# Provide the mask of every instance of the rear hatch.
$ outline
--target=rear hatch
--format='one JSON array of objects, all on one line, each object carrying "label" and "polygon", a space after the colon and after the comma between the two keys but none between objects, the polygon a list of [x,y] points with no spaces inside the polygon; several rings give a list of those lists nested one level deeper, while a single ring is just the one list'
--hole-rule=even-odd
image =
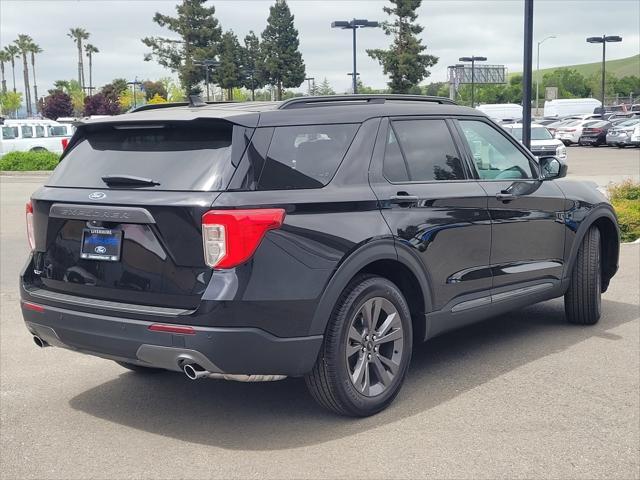
[{"label": "rear hatch", "polygon": [[200,220],[219,193],[225,189],[253,130],[220,120],[192,121],[160,123],[89,124],[79,128],[61,162],[48,181],[32,198],[35,244],[32,282],[26,288],[40,288],[59,293],[116,302],[189,309],[197,306],[212,273],[204,263]]}]

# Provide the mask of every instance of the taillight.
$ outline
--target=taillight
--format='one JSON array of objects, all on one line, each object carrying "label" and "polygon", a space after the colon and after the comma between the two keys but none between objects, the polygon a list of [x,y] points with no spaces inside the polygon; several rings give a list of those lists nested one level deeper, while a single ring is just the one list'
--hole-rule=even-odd
[{"label": "taillight", "polygon": [[209,267],[223,269],[232,268],[246,262],[253,255],[267,231],[281,227],[285,216],[285,209],[252,209],[250,210],[213,210],[205,213],[202,218],[202,232],[205,262]]},{"label": "taillight", "polygon": [[35,249],[34,222],[33,217],[33,208],[30,200],[26,205],[26,220],[27,236],[30,247],[32,251]]},{"label": "taillight", "polygon": [[69,143],[69,139],[67,138],[63,138],[61,139],[62,149],[65,151]]}]

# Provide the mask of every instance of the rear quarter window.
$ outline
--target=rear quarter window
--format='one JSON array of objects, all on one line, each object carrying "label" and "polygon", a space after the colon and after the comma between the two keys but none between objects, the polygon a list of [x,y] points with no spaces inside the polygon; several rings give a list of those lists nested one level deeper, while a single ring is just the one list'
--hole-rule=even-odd
[{"label": "rear quarter window", "polygon": [[263,169],[258,182],[258,190],[293,189],[320,188],[328,184],[333,177],[346,153],[358,129],[359,124],[334,124],[330,125],[312,125],[279,127],[275,128]]}]

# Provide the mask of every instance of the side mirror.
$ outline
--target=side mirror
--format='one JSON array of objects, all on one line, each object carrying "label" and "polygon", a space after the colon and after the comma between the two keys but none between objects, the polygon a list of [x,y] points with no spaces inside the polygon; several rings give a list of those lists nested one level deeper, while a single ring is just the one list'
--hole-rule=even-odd
[{"label": "side mirror", "polygon": [[567,173],[568,169],[567,164],[563,162],[556,157],[542,157],[538,159],[541,171],[541,176],[540,180],[549,180],[561,178],[565,177]]}]

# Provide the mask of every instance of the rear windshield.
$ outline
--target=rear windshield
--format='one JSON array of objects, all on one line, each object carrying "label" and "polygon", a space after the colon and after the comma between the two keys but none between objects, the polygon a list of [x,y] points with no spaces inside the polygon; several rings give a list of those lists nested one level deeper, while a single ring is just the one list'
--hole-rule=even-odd
[{"label": "rear windshield", "polygon": [[102,176],[129,176],[147,178],[159,184],[155,186],[142,185],[138,188],[161,190],[206,191],[224,190],[234,169],[231,160],[233,125],[226,122],[203,122],[193,123],[184,122],[171,124],[138,126],[91,126],[80,131],[80,139],[64,157],[50,178],[48,185],[63,187],[108,188]]},{"label": "rear windshield", "polygon": [[[531,127],[531,140],[548,140],[554,138],[550,133],[545,127]],[[522,127],[516,127],[509,129],[512,134],[517,140],[522,141]]]},{"label": "rear windshield", "polygon": [[313,125],[280,127],[276,128],[270,145],[264,167],[258,183],[258,190],[282,189],[321,188],[329,183],[346,153],[353,139],[358,128],[357,124],[335,124],[331,125]]}]

